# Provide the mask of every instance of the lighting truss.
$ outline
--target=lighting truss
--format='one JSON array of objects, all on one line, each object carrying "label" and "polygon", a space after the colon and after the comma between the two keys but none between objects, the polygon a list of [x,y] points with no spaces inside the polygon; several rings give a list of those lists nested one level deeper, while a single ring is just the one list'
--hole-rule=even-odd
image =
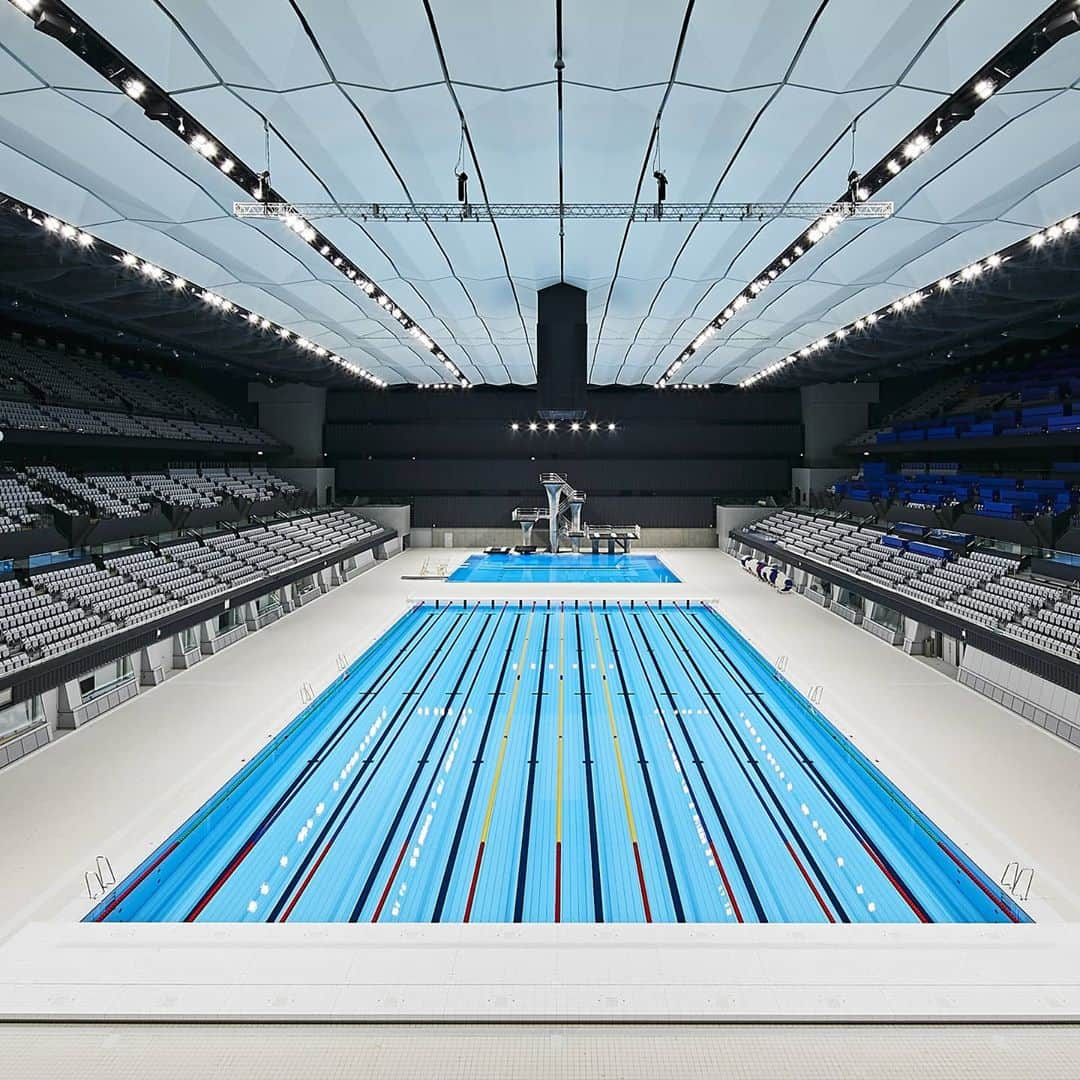
[{"label": "lighting truss", "polygon": [[800,361],[807,359],[839,344],[852,335],[866,334],[882,320],[899,318],[919,306],[936,292],[943,293],[1002,269],[1014,257],[1028,248],[1040,250],[1069,238],[1080,236],[1080,216],[1071,215],[1058,222],[936,281],[873,311],[805,346],[788,356],[769,365],[741,381],[738,387],[745,389],[786,370]]},{"label": "lighting truss", "polygon": [[[853,173],[850,179],[851,192],[847,197],[861,201],[870,199],[895,177],[922,157],[957,125],[967,121],[1005,85],[1026,69],[1061,39],[1080,29],[1077,0],[1055,0],[1049,6],[932,112],[888,153],[863,174]],[[835,216],[827,213],[820,217],[812,228],[794,240],[767,265],[750,285],[730,302],[679,354],[653,386],[660,390],[670,384],[679,371],[731,318],[828,235],[837,222]]]},{"label": "lighting truss", "polygon": [[498,219],[617,219],[638,222],[661,221],[676,222],[699,221],[762,221],[780,218],[814,220],[827,217],[884,219],[892,215],[893,202],[823,202],[631,203],[487,203],[480,205],[465,203],[358,203],[312,202],[296,203],[251,201],[233,203],[234,215],[239,218],[279,219],[284,221],[338,218],[378,222],[488,222]]},{"label": "lighting truss", "polygon": [[221,317],[237,319],[254,331],[273,337],[379,388],[385,388],[388,383],[370,371],[303,337],[247,308],[235,304],[224,297],[158,266],[34,207],[0,193],[0,209],[41,227],[45,234],[57,237],[84,250],[95,249],[98,253],[110,256],[122,269],[139,278],[149,287],[165,289],[177,295],[194,295]]}]

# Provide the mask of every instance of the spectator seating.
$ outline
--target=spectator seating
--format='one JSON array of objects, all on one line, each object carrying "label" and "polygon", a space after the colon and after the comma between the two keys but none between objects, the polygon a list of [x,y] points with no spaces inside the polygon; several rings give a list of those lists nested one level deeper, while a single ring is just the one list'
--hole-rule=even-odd
[{"label": "spectator seating", "polygon": [[25,582],[11,576],[0,581],[0,675],[8,674],[37,661],[105,639],[123,629],[167,618],[182,610],[320,559],[379,535],[381,528],[346,511],[330,510],[305,516],[280,518],[266,525],[248,526],[235,533],[183,540],[154,550],[144,547],[107,557],[34,573]]},{"label": "spectator seating", "polygon": [[1060,514],[1068,511],[1080,501],[1080,495],[1070,477],[999,476],[960,471],[958,465],[946,473],[931,465],[918,472],[907,466],[898,472],[890,470],[885,462],[867,462],[854,478],[834,483],[829,490],[838,497],[866,501],[884,501],[914,508],[966,507],[971,513],[1008,519],[1029,518],[1046,513]]},{"label": "spectator seating", "polygon": [[0,341],[0,429],[54,432],[139,439],[166,439],[208,444],[236,444],[257,448],[276,448],[279,444],[272,436],[244,424],[229,408],[195,385],[166,373],[111,364],[95,357],[77,355],[14,339]]},{"label": "spectator seating", "polygon": [[68,515],[118,519],[135,518],[151,512],[156,502],[172,507],[211,509],[222,505],[225,498],[250,502],[301,495],[299,488],[263,467],[233,466],[173,466],[162,472],[141,472],[130,475],[115,471],[93,471],[80,475],[55,465],[30,465],[21,470],[0,467],[0,534],[44,526],[42,514],[58,510]]},{"label": "spectator seating", "polygon": [[852,574],[879,588],[888,589],[939,608],[967,621],[1020,638],[1080,660],[1080,599],[1074,604],[1067,589],[1017,573],[1018,561],[980,550],[960,553],[902,535],[833,518],[784,509],[744,528],[744,532],[766,536],[776,545],[813,562]]},{"label": "spectator seating", "polygon": [[[945,407],[950,397],[956,398],[956,378],[942,381],[941,409],[918,409],[906,415],[899,411],[891,416],[889,426],[865,432],[851,441],[850,445],[879,445],[952,439],[1014,438],[1080,430],[1080,409],[1074,409],[1073,398],[1080,390],[1080,378],[1077,374],[1077,351],[1061,352],[1029,367],[1004,371],[978,381],[965,379],[962,397]],[[934,391],[932,387],[917,399],[932,403]]]}]

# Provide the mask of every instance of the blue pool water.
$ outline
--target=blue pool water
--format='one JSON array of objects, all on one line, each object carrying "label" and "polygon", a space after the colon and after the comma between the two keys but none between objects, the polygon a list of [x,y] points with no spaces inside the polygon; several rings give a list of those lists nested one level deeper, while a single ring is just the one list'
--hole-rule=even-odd
[{"label": "blue pool water", "polygon": [[453,582],[508,583],[519,582],[620,583],[679,583],[679,578],[656,556],[631,555],[534,553],[530,555],[487,554],[471,556],[446,579]]},{"label": "blue pool water", "polygon": [[422,604],[413,609],[86,917],[93,921],[202,921],[1019,922],[1029,918],[718,615],[705,605],[575,602]]}]

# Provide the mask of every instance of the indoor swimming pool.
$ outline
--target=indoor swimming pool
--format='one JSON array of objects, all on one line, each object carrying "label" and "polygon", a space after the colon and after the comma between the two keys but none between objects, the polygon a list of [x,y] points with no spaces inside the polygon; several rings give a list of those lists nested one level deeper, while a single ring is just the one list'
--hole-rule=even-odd
[{"label": "indoor swimming pool", "polygon": [[1029,918],[711,607],[680,602],[478,602],[419,603],[89,913],[88,921],[501,922],[1027,922]]},{"label": "indoor swimming pool", "polygon": [[450,582],[491,583],[623,583],[632,584],[655,583],[678,583],[680,579],[656,556],[646,555],[573,553],[565,552],[560,554],[536,553],[530,555],[510,554],[494,554],[472,555],[446,579]]}]

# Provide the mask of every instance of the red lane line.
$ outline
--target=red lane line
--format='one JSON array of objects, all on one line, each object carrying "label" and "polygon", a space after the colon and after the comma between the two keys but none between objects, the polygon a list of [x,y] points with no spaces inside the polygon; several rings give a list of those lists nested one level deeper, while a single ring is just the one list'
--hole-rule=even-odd
[{"label": "red lane line", "polygon": [[710,839],[710,847],[716,864],[722,879],[736,918],[739,923],[743,923],[744,920],[727,876],[715,847]]},{"label": "red lane line", "polygon": [[256,840],[250,840],[245,845],[230,862],[199,901],[195,907],[185,918],[184,922],[194,922],[202,912],[255,845]]},{"label": "red lane line", "polygon": [[395,862],[371,919],[373,923],[378,921],[388,896],[394,880],[400,867],[409,844],[409,838],[407,835]]},{"label": "red lane line", "polygon": [[100,913],[95,918],[94,922],[102,922],[129,895],[163,860],[177,848],[179,841],[175,841],[165,850],[133,881],[119,894],[114,894],[110,901]]},{"label": "red lane line", "polygon": [[280,917],[278,921],[283,923],[287,920],[311,881],[322,862],[332,846],[332,841],[328,841],[323,848],[311,867]]},{"label": "red lane line", "polygon": [[561,841],[557,841],[555,847],[555,877],[554,920],[557,923],[561,921]]},{"label": "red lane line", "polygon": [[633,850],[637,869],[637,873],[641,892],[645,919],[646,923],[651,923],[652,919],[647,890],[637,841],[633,841]]},{"label": "red lane line", "polygon": [[864,848],[882,872],[892,884],[910,908],[916,915],[920,922],[927,923],[931,921],[928,916],[913,900],[906,888],[902,886],[896,878],[864,840],[860,840]]},{"label": "red lane line", "polygon": [[485,842],[481,840],[478,850],[464,914],[463,922],[469,922],[478,881],[479,874],[485,846]]},{"label": "red lane line", "polygon": [[805,868],[798,858],[790,843],[785,840],[785,845],[789,853],[799,869],[803,877],[830,923],[834,923],[835,919],[832,913],[826,905],[824,901]]},{"label": "red lane line", "polygon": [[1019,918],[973,874],[949,849],[944,843],[938,840],[938,844],[949,857],[980,890],[1014,923],[1019,923]]}]

